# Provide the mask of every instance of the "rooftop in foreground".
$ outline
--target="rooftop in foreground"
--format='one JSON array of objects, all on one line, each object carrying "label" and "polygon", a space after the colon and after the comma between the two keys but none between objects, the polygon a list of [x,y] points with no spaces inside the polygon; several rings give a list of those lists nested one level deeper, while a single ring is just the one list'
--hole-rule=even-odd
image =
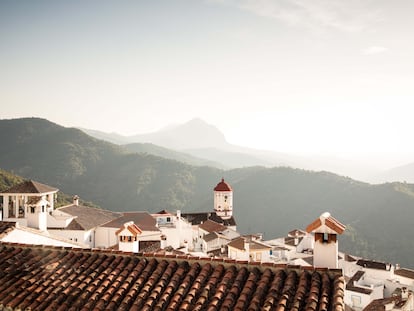
[{"label": "rooftop in foreground", "polygon": [[240,262],[232,260],[190,257],[185,255],[157,255],[153,253],[137,254],[100,250],[94,250],[59,248],[2,243],[0,247],[0,310],[6,307],[10,310],[168,310],[322,310],[344,311],[344,280],[341,271],[336,269],[313,269],[282,265]]}]

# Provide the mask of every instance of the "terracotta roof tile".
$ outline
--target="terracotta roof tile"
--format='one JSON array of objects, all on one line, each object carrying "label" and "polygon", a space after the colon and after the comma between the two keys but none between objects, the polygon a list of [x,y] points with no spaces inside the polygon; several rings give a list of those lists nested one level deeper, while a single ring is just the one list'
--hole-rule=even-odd
[{"label": "terracotta roof tile", "polygon": [[223,225],[221,224],[211,220],[208,220],[203,223],[199,225],[199,228],[204,230],[210,233],[222,231],[228,229]]},{"label": "terracotta roof tile", "polygon": [[0,305],[7,306],[11,309],[32,310],[189,310],[326,310],[332,307],[336,310],[344,311],[343,296],[343,288],[344,284],[342,275],[337,270],[303,270],[297,267],[252,265],[223,259],[220,263],[208,259],[182,258],[152,258],[131,254],[112,253],[107,251],[78,250],[0,243]]},{"label": "terracotta roof tile", "polygon": [[119,214],[121,215],[119,217],[108,222],[103,225],[103,227],[110,227],[118,229],[126,223],[131,221],[143,231],[160,231],[156,226],[156,219],[147,212],[124,212]]},{"label": "terracotta roof tile", "polygon": [[323,214],[309,225],[307,227],[305,231],[309,233],[312,232],[324,224],[329,228],[336,232],[336,233],[341,234],[343,233],[346,227],[345,225],[344,225],[333,217],[328,213],[323,213]]}]

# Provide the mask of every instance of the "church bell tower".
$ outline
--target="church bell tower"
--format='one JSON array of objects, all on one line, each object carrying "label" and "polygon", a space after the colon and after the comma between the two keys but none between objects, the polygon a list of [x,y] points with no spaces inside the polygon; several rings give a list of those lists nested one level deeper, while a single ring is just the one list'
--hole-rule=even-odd
[{"label": "church bell tower", "polygon": [[214,210],[218,216],[224,219],[229,219],[233,216],[232,211],[233,213],[233,191],[231,187],[228,183],[224,181],[223,177],[220,182],[216,186],[214,189]]}]

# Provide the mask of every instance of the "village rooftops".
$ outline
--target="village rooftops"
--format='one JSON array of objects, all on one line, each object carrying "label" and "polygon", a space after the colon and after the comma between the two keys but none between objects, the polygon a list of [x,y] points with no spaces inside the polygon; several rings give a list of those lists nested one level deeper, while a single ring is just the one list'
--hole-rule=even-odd
[{"label": "village rooftops", "polygon": [[0,243],[0,306],[9,310],[117,310],[121,311],[156,310],[291,310],[323,310],[344,311],[344,280],[341,270],[318,269],[272,264],[248,263],[222,259],[200,258],[182,255],[163,256],[147,253],[132,254],[101,250],[81,250]]},{"label": "village rooftops", "polygon": [[180,215],[193,225],[199,225],[204,222],[208,220],[211,220],[226,226],[236,226],[236,222],[233,216],[228,219],[223,219],[214,212],[198,212],[200,213],[194,212],[196,213],[183,213]]},{"label": "village rooftops", "polygon": [[54,193],[59,191],[59,189],[49,186],[32,180],[28,180],[23,182],[1,192],[0,193],[7,194],[37,194]]},{"label": "village rooftops", "polygon": [[58,212],[62,212],[71,216],[75,217],[69,224],[65,229],[70,230],[89,230],[96,227],[115,219],[119,218],[122,214],[102,209],[84,206],[73,204],[66,206],[56,209],[56,213]]},{"label": "village rooftops", "polygon": [[106,227],[119,228],[123,226],[127,222],[131,221],[143,231],[160,231],[156,225],[156,219],[147,212],[122,212],[124,213],[119,213],[119,217],[108,222],[102,225],[102,227]]},{"label": "village rooftops", "polygon": [[216,232],[223,231],[227,229],[227,227],[221,224],[211,220],[208,220],[203,223],[199,225],[199,228],[210,233],[212,232]]},{"label": "village rooftops", "polygon": [[266,244],[259,241],[254,240],[248,237],[243,237],[245,236],[234,239],[227,245],[243,251],[246,250],[245,245],[245,243],[249,243],[249,249],[254,250],[272,249],[272,246]]}]

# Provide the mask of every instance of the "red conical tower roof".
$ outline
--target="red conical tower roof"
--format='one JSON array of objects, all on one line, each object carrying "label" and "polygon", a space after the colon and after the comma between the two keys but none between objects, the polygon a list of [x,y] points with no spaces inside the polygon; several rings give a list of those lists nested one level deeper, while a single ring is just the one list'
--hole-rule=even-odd
[{"label": "red conical tower roof", "polygon": [[223,179],[222,177],[221,182],[218,183],[214,189],[214,191],[232,191],[232,189],[230,185],[224,181],[224,177]]}]

